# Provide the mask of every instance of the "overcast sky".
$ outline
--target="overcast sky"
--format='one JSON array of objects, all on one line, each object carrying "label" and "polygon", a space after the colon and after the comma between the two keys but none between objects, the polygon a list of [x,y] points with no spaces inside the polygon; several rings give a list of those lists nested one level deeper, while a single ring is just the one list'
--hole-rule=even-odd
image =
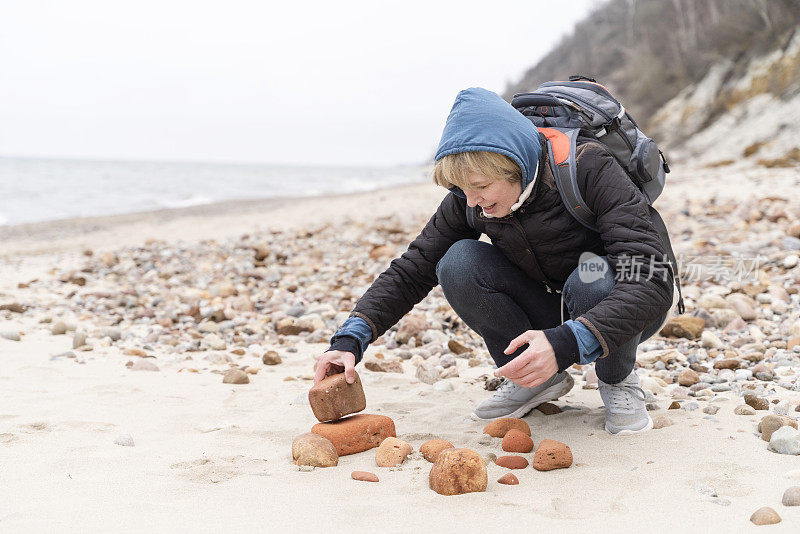
[{"label": "overcast sky", "polygon": [[24,156],[248,162],[315,165],[388,165],[425,162],[434,152],[445,118],[459,89],[479,85],[499,93],[560,41],[598,2],[594,0],[524,1],[300,1],[154,1],[72,0],[68,1],[2,0],[0,14],[0,156]]}]

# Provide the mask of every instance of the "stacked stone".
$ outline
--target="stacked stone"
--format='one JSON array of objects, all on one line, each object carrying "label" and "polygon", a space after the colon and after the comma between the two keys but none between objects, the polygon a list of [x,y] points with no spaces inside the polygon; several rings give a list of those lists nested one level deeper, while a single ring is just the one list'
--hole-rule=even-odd
[{"label": "stacked stone", "polygon": [[[328,467],[337,465],[339,456],[359,453],[379,446],[389,438],[396,439],[395,425],[391,418],[381,415],[357,414],[366,408],[366,400],[359,374],[355,373],[355,379],[352,384],[348,384],[342,372],[325,378],[309,390],[308,397],[314,415],[320,422],[312,427],[311,432],[298,437],[293,444],[293,457],[296,465],[311,465],[317,467]],[[400,453],[388,445],[380,458],[379,465],[391,463]],[[402,458],[404,459],[412,450],[408,450]]]}]

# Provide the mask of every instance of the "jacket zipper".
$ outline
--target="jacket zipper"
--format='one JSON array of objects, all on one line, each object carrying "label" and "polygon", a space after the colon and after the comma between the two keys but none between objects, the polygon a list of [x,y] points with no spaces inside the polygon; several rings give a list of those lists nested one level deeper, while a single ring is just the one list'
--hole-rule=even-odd
[{"label": "jacket zipper", "polygon": [[[561,293],[561,290],[552,288],[556,285],[545,276],[530,246],[527,246],[526,250],[531,258],[535,272],[538,273],[541,283],[544,283],[547,293]],[[509,219],[503,218],[494,218],[494,220],[489,220],[489,222],[494,222],[510,224],[518,230],[522,236],[525,243],[528,243],[527,237],[521,223],[514,213]],[[485,221],[488,220],[481,215],[478,216]]]}]

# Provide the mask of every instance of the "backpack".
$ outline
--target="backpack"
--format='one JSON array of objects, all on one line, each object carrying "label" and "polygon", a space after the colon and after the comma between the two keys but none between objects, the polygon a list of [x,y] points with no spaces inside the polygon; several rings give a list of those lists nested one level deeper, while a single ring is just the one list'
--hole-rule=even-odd
[{"label": "backpack", "polygon": [[535,92],[515,94],[511,105],[532,121],[547,140],[548,157],[559,193],[570,214],[587,228],[597,232],[595,215],[586,206],[578,187],[575,148],[578,135],[590,138],[604,145],[647,199],[654,226],[661,239],[678,293],[678,312],[682,314],[685,310],[681,292],[677,262],[664,221],[652,204],[663,191],[666,175],[670,170],[665,157],[654,141],[642,132],[635,121],[607,89],[593,79],[582,76],[570,76],[569,81],[553,81],[542,83]]}]

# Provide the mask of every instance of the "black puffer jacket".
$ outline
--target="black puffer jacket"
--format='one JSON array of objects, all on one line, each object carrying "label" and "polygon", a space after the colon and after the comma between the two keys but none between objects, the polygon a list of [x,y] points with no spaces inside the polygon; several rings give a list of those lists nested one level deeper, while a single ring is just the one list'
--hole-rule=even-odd
[{"label": "black puffer jacket", "polygon": [[[517,265],[533,279],[559,290],[577,265],[581,253],[588,251],[606,256],[619,278],[610,294],[596,306],[577,319],[597,337],[606,356],[669,310],[672,303],[673,281],[657,273],[650,277],[650,258],[664,259],[664,248],[650,218],[647,201],[609,152],[600,144],[579,138],[576,155],[579,187],[586,204],[597,217],[598,233],[584,227],[568,213],[555,186],[555,181],[545,156],[540,159],[538,181],[532,194],[517,211],[500,219],[483,217],[480,208],[472,208],[478,225],[511,262]],[[374,340],[397,322],[438,283],[435,271],[436,265],[452,244],[461,239],[477,239],[481,234],[468,224],[466,200],[451,192],[445,198],[431,219],[401,257],[392,261],[388,269],[381,274],[358,302],[352,315],[363,318],[372,328]],[[567,325],[544,331],[553,346],[561,370],[578,361],[577,343]],[[635,256],[645,257],[638,277],[630,277],[625,271],[625,260]]]}]

